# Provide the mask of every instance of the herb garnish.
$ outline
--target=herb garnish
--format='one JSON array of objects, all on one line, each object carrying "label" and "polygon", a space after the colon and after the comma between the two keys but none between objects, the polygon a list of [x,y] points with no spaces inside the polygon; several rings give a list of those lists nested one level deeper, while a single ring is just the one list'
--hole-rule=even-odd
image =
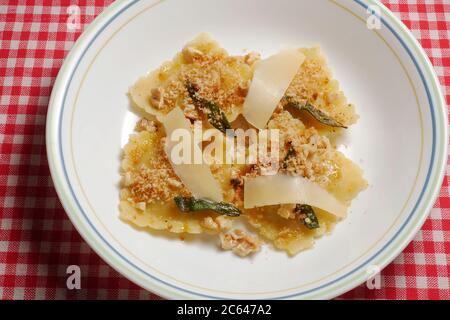
[{"label": "herb garnish", "polygon": [[227,129],[231,129],[231,126],[229,122],[224,113],[217,104],[211,101],[205,99],[199,96],[197,90],[193,84],[188,81],[185,86],[187,91],[195,106],[199,109],[204,113],[207,114],[208,120],[212,126],[220,131],[225,134]]},{"label": "herb garnish", "polygon": [[308,205],[297,204],[294,210],[294,212],[299,213],[302,220],[305,226],[309,229],[314,229],[319,228],[319,222],[315,213],[312,207]]},{"label": "herb garnish", "polygon": [[178,196],[173,199],[178,208],[183,212],[196,212],[200,211],[211,210],[216,212],[220,214],[234,217],[238,216],[242,213],[238,208],[233,205],[229,203],[223,202],[218,202],[207,199],[197,199],[193,197],[184,197]]},{"label": "herb garnish", "polygon": [[287,162],[291,157],[295,157],[296,156],[296,152],[293,146],[291,145],[290,145],[286,155],[284,159],[282,164],[282,168],[285,169],[287,168]]},{"label": "herb garnish", "polygon": [[326,114],[309,103],[303,104],[300,103],[290,96],[285,96],[283,99],[285,103],[286,106],[290,106],[295,108],[299,110],[304,110],[308,112],[310,114],[319,122],[325,125],[333,127],[338,127],[347,129],[347,127],[332,118]]}]

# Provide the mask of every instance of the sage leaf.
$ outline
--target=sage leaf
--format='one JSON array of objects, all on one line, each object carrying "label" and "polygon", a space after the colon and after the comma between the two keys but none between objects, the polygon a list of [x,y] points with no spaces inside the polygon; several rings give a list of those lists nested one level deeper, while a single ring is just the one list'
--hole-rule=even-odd
[{"label": "sage leaf", "polygon": [[315,213],[312,207],[308,205],[297,204],[294,210],[296,213],[300,214],[300,216],[305,226],[309,229],[315,229],[320,227],[319,222]]},{"label": "sage leaf", "polygon": [[185,86],[187,91],[195,106],[207,115],[208,120],[211,125],[220,131],[225,134],[227,129],[231,129],[231,126],[229,122],[224,113],[217,104],[201,97],[199,97],[198,93],[195,87],[191,82],[187,82]]},{"label": "sage leaf", "polygon": [[183,197],[179,196],[174,198],[174,201],[180,211],[185,212],[196,212],[200,211],[211,210],[215,212],[220,214],[234,217],[238,216],[242,213],[238,208],[233,205],[229,203],[223,202],[218,202],[207,199],[197,199],[193,197]]},{"label": "sage leaf", "polygon": [[333,127],[338,127],[347,129],[347,127],[332,118],[322,111],[318,109],[309,103],[303,104],[302,104],[295,100],[290,96],[285,96],[284,98],[285,106],[289,106],[297,109],[302,111],[302,110],[306,111],[310,114],[319,122],[325,125]]}]

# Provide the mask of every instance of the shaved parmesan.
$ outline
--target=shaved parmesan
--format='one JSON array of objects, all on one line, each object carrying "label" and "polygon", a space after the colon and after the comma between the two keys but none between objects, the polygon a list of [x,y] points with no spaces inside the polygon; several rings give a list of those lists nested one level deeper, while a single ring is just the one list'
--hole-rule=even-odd
[{"label": "shaved parmesan", "polygon": [[264,60],[257,65],[249,91],[244,104],[243,114],[247,121],[255,127],[260,129],[265,127],[277,105],[281,100],[301,65],[305,61],[305,57],[298,49],[286,49]]},{"label": "shaved parmesan", "polygon": [[197,144],[193,143],[194,139],[193,134],[189,120],[186,119],[182,111],[179,107],[175,107],[162,121],[164,127],[166,132],[166,136],[165,151],[174,170],[185,186],[192,194],[195,198],[206,198],[218,202],[223,201],[222,191],[218,181],[214,178],[208,165],[203,163],[202,164],[186,163],[176,164],[172,158],[172,149],[179,143],[171,140],[172,133],[178,129],[184,129],[189,133],[193,153],[197,152],[201,152],[200,148]]},{"label": "shaved parmesan", "polygon": [[192,131],[190,121],[185,117],[183,112],[179,107],[175,107],[172,111],[167,114],[162,120],[162,123],[165,129],[166,135],[166,136],[170,141],[170,137],[173,132],[177,129],[183,129],[189,132]]},{"label": "shaved parmesan", "polygon": [[246,178],[244,184],[244,206],[246,209],[271,205],[286,204],[306,204],[326,211],[339,217],[345,217],[347,213],[347,206],[340,202],[330,193],[317,184],[302,177],[278,174],[270,176],[260,176],[253,178]]}]

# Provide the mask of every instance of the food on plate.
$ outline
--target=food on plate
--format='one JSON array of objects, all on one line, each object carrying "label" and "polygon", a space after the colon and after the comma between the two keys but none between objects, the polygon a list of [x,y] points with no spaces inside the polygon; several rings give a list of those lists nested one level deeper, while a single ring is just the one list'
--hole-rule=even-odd
[{"label": "food on plate", "polygon": [[335,139],[358,120],[354,106],[348,102],[337,81],[333,79],[325,59],[318,48],[288,48],[266,58],[255,52],[239,55],[230,55],[206,34],[202,34],[189,43],[170,61],[139,79],[129,90],[130,101],[143,114],[124,149],[121,167],[120,218],[136,226],[181,234],[207,234],[217,237],[220,247],[242,257],[257,253],[264,242],[291,255],[312,247],[316,238],[331,232],[335,225],[349,214],[350,203],[367,185],[361,169],[336,149]]}]

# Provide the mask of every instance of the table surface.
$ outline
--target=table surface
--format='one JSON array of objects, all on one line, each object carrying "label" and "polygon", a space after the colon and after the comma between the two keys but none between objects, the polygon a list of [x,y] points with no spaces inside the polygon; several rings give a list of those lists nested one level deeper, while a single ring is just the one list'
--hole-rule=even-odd
[{"label": "table surface", "polygon": [[[0,5],[0,299],[159,299],[155,295],[140,288],[116,272],[94,253],[73,227],[57,197],[51,178],[47,162],[45,140],[45,125],[48,102],[54,80],[64,59],[85,26],[89,24],[113,0],[5,0]],[[396,259],[381,272],[381,289],[370,290],[364,284],[345,294],[340,298],[355,299],[450,299],[450,198],[448,184],[450,170],[447,169],[440,194],[426,222],[414,239]],[[385,4],[402,20],[420,42],[433,63],[442,85],[448,106],[450,99],[450,0],[428,1],[383,0]],[[68,290],[66,286],[66,268],[70,265],[80,265],[82,290]],[[68,18],[67,7],[75,3],[80,7],[81,30],[71,32],[65,27]]]}]

